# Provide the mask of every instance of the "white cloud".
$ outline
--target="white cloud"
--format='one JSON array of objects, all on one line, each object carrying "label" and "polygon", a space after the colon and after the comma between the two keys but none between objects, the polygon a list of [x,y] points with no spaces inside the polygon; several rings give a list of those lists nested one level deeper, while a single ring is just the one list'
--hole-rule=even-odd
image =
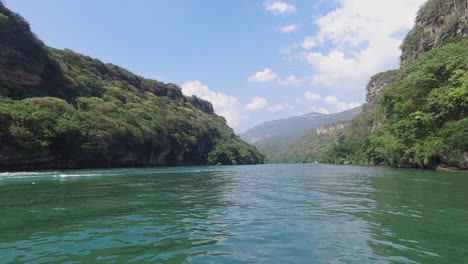
[{"label": "white cloud", "polygon": [[265,9],[270,12],[276,15],[291,14],[295,13],[297,11],[296,10],[295,6],[292,5],[282,1],[266,1],[264,4]]},{"label": "white cloud", "polygon": [[[315,93],[311,91],[306,91],[304,94],[304,98],[297,98],[295,102],[299,104],[310,103],[314,103],[309,107],[310,111],[315,112],[327,114],[330,113],[340,112],[362,105],[358,102],[345,102],[338,100],[336,96],[329,96],[323,97],[319,94]],[[324,107],[324,105],[332,106],[333,110],[328,107]]]},{"label": "white cloud", "polygon": [[248,78],[248,81],[253,82],[269,82],[277,79],[278,78],[277,74],[268,68],[265,68],[263,71],[257,72],[253,75]]},{"label": "white cloud", "polygon": [[286,103],[287,104],[278,104],[267,108],[267,112],[268,111],[273,113],[285,110],[292,110],[295,108],[291,105]]},{"label": "white cloud", "polygon": [[258,96],[254,96],[249,103],[244,106],[244,110],[248,112],[251,112],[256,111],[262,109],[264,109],[268,107],[268,103],[266,99]]},{"label": "white cloud", "polygon": [[283,86],[290,86],[297,85],[301,83],[301,80],[296,77],[295,75],[291,74],[288,76],[284,78],[280,78],[275,72],[268,68],[266,68],[262,71],[257,72],[248,78],[249,83],[250,82],[258,82],[262,83],[274,81],[276,80],[278,84],[279,84]]},{"label": "white cloud", "polygon": [[292,74],[287,77],[283,79],[278,79],[278,83],[283,86],[290,86],[297,85],[301,83],[301,79],[300,81],[295,75]]},{"label": "white cloud", "polygon": [[244,106],[244,111],[247,112],[252,112],[260,110],[265,110],[269,112],[274,113],[286,110],[291,110],[295,108],[291,105],[287,103],[282,104],[278,104],[271,106],[269,105],[268,100],[262,97],[256,96],[254,97],[253,97],[249,103]]},{"label": "white cloud", "polygon": [[361,58],[347,58],[344,53],[338,50],[334,50],[327,54],[325,54],[312,52],[307,55],[307,62],[311,64],[314,68],[315,72],[312,78],[312,85],[336,86],[340,86],[346,89],[364,89],[360,86],[362,78],[365,78],[372,69],[367,69],[367,63]]},{"label": "white cloud", "polygon": [[356,46],[369,40],[377,36],[390,36],[405,29],[410,29],[413,25],[417,10],[427,0],[369,0],[365,1],[361,0],[340,0],[341,7],[317,19],[316,23],[320,30],[317,36],[318,39],[327,39],[338,45],[348,44]]},{"label": "white cloud", "polygon": [[308,101],[312,102],[319,101],[321,98],[322,97],[318,94],[310,91],[306,91],[304,94],[305,99]]},{"label": "white cloud", "polygon": [[222,116],[226,118],[228,125],[234,128],[238,127],[240,123],[241,119],[241,108],[239,100],[235,97],[213,91],[199,81],[187,81],[182,86],[182,91],[184,95],[190,96],[195,95],[199,97],[212,103],[214,109],[217,114]]},{"label": "white cloud", "polygon": [[322,107],[320,107],[312,106],[310,109],[311,112],[315,112],[323,114],[329,114],[330,112],[326,109]]},{"label": "white cloud", "polygon": [[349,93],[358,91],[362,91],[370,76],[381,71],[398,67],[399,47],[402,40],[401,33],[410,29],[413,25],[416,13],[420,6],[425,0],[340,0],[340,7],[316,19],[315,23],[318,28],[318,34],[304,38],[300,46],[307,50],[313,49],[326,43],[331,45],[331,50],[324,52],[309,52],[302,58],[314,68],[314,73],[312,77],[312,84],[325,86]]},{"label": "white cloud", "polygon": [[324,102],[335,107],[336,111],[339,112],[344,111],[349,109],[354,108],[361,105],[361,103],[357,102],[352,102],[348,103],[340,101],[334,96],[327,96],[323,99],[324,101]]},{"label": "white cloud", "polygon": [[[226,118],[228,125],[236,129],[245,126],[245,122],[250,118],[246,115],[248,112],[252,112],[260,110],[264,110],[269,112],[274,113],[286,110],[291,110],[295,107],[287,103],[270,106],[266,98],[258,96],[254,97],[242,108],[238,98],[210,90],[206,85],[204,85],[199,81],[187,81],[182,86],[183,95],[190,96],[194,95],[200,98],[211,102],[216,113]],[[240,124],[242,120],[244,124]]]},{"label": "white cloud", "polygon": [[301,45],[304,49],[311,49],[317,46],[318,42],[314,37],[306,37],[303,41]]},{"label": "white cloud", "polygon": [[296,31],[298,29],[298,25],[296,24],[288,24],[290,25],[286,25],[279,28],[280,32],[285,33],[290,33]]}]

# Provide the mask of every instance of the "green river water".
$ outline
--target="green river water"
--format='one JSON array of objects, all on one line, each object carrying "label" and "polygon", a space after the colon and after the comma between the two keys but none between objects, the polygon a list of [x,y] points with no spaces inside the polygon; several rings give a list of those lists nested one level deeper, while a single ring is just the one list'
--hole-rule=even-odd
[{"label": "green river water", "polygon": [[0,173],[0,263],[468,263],[468,174],[379,167],[341,166],[314,164],[235,166],[88,170]]}]

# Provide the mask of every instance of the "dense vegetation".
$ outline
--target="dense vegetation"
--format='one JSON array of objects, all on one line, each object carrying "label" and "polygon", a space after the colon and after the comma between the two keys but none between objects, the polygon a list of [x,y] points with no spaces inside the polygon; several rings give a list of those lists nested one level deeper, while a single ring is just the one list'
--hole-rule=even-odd
[{"label": "dense vegetation", "polygon": [[[267,156],[269,162],[290,162],[300,160],[305,155],[310,156],[307,150],[302,145],[306,144],[301,140],[308,140],[308,135],[314,134],[309,132],[311,129],[321,125],[344,121],[350,121],[361,112],[361,106],[338,113],[330,114],[323,114],[314,112],[299,116],[283,119],[265,122],[241,134],[243,139],[257,147],[259,151]],[[297,154],[291,153],[296,151],[296,146],[301,153],[301,158],[295,156]],[[289,157],[296,157],[293,159]]]},{"label": "dense vegetation", "polygon": [[317,134],[313,129],[311,131],[303,136],[303,137],[287,148],[287,150],[283,152],[279,158],[280,162],[293,163],[313,163],[319,161],[321,158],[323,153],[327,148],[329,146],[330,142],[334,142],[337,138],[338,131],[330,133],[324,134]]},{"label": "dense vegetation", "polygon": [[441,45],[445,39],[458,35],[468,35],[468,0],[429,0],[422,6],[418,12],[416,22],[414,27],[406,36],[401,46],[402,52],[401,58],[401,63],[403,67],[418,57],[425,52],[437,47]]},{"label": "dense vegetation", "polygon": [[396,79],[386,87],[375,103],[367,106],[373,110],[367,109],[355,119],[347,130],[323,157],[322,161],[334,163],[341,163],[346,162],[378,164],[384,163],[399,166],[424,167],[432,167],[440,163],[458,167],[468,167],[468,157],[468,37],[454,37],[445,41],[440,47],[425,53],[415,60],[409,63],[397,73]]},{"label": "dense vegetation", "polygon": [[47,47],[31,33],[28,23],[20,16],[0,5],[0,168],[56,168],[122,166],[183,165],[216,164],[243,164],[262,163],[265,159],[257,150],[240,139],[226,124],[224,118],[214,114],[211,104],[198,98],[184,96],[176,85],[145,79],[117,66],[81,55],[69,50],[58,50]]}]

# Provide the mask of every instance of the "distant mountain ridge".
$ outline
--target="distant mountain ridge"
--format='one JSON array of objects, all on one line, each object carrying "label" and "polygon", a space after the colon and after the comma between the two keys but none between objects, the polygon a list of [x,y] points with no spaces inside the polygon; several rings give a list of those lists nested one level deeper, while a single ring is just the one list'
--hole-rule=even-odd
[{"label": "distant mountain ridge", "polygon": [[361,106],[338,113],[330,114],[325,114],[313,112],[305,114],[305,115],[265,122],[250,129],[240,135],[241,138],[257,147],[259,151],[266,155],[270,162],[276,162],[281,161],[282,156],[288,148],[312,129],[319,126],[333,123],[350,121],[362,111],[362,107]]},{"label": "distant mountain ridge", "polygon": [[328,149],[331,144],[336,141],[339,136],[343,133],[344,129],[351,124],[351,120],[346,122],[340,122],[322,125],[310,130],[303,136],[286,149],[277,160],[278,162],[291,163],[311,163],[321,161],[321,157]]}]

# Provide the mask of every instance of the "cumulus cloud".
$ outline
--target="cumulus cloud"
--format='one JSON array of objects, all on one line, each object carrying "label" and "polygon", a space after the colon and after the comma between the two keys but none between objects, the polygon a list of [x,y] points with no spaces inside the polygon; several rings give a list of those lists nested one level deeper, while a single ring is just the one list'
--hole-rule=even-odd
[{"label": "cumulus cloud", "polygon": [[278,83],[283,86],[290,86],[297,85],[301,83],[301,79],[300,81],[295,75],[292,74],[287,77],[283,79],[279,79],[278,77]]},{"label": "cumulus cloud", "polygon": [[268,107],[268,103],[266,99],[258,96],[254,96],[249,103],[244,106],[244,110],[248,112],[251,112],[256,111],[262,109],[264,109]]},{"label": "cumulus cloud", "polygon": [[295,108],[291,105],[287,103],[282,104],[278,104],[271,106],[269,105],[268,100],[262,97],[256,96],[251,99],[249,103],[244,106],[243,110],[246,112],[252,112],[260,110],[265,110],[269,112],[274,113],[286,110],[291,110]]},{"label": "cumulus cloud", "polygon": [[273,113],[278,112],[285,110],[292,110],[295,108],[291,105],[286,103],[284,104],[279,104],[272,106],[268,107],[267,110],[268,111]]},{"label": "cumulus cloud", "polygon": [[319,101],[321,98],[322,97],[318,94],[310,91],[306,91],[304,94],[305,99],[308,101],[312,102]]},{"label": "cumulus cloud", "polygon": [[266,1],[264,4],[265,9],[270,12],[276,15],[292,14],[296,12],[296,7],[292,5],[282,1]]},{"label": "cumulus cloud", "polygon": [[361,105],[359,102],[353,102],[347,103],[339,100],[334,96],[327,96],[323,99],[324,101],[324,102],[335,107],[336,111],[340,112],[343,111],[354,108]]},{"label": "cumulus cloud", "polygon": [[238,129],[246,125],[245,123],[249,118],[247,114],[255,111],[262,110],[274,113],[286,110],[291,110],[295,108],[287,103],[270,106],[266,98],[258,96],[253,97],[243,108],[240,102],[236,97],[211,90],[205,85],[199,81],[195,80],[196,81],[187,81],[182,86],[183,95],[190,96],[194,95],[200,98],[211,102],[216,113],[226,118],[228,125],[235,129]]},{"label": "cumulus cloud", "polygon": [[255,74],[251,75],[248,79],[249,82],[265,83],[267,82],[276,81],[279,85],[286,86],[290,86],[297,85],[301,83],[301,80],[297,78],[294,74],[290,74],[290,75],[284,78],[280,78],[275,72],[268,68],[266,68],[262,71],[256,72]]},{"label": "cumulus cloud", "polygon": [[315,23],[318,28],[318,34],[305,37],[300,46],[306,50],[311,50],[329,42],[333,47],[326,52],[320,52],[308,51],[302,58],[314,68],[314,73],[311,78],[313,85],[320,85],[333,88],[339,88],[343,91],[352,92],[362,90],[371,75],[379,72],[398,67],[399,48],[402,38],[402,33],[410,29],[413,25],[416,13],[420,6],[426,0],[339,0],[340,7],[316,19]]},{"label": "cumulus cloud", "polygon": [[[298,104],[307,103],[313,103],[313,105],[308,108],[313,112],[323,113],[325,114],[339,112],[347,110],[361,105],[361,103],[357,102],[346,102],[338,100],[336,96],[328,96],[322,97],[321,95],[311,91],[306,91],[304,94],[304,98],[297,98],[296,101]],[[324,107],[323,105],[327,105],[333,108],[329,110],[329,107]],[[317,106],[321,105],[323,106]]]},{"label": "cumulus cloud", "polygon": [[248,78],[248,81],[253,82],[269,82],[277,79],[278,78],[277,74],[270,69],[268,68],[266,68],[262,71],[256,72],[256,73]]},{"label": "cumulus cloud", "polygon": [[296,31],[298,29],[298,25],[296,24],[288,24],[290,25],[286,25],[279,28],[279,31],[283,33],[290,33]]},{"label": "cumulus cloud", "polygon": [[316,38],[320,41],[329,40],[338,45],[348,44],[354,46],[358,45],[376,37],[386,36],[390,37],[394,34],[406,29],[410,29],[412,27],[416,13],[419,8],[426,0],[394,0],[390,1],[384,0],[340,0],[341,7],[317,19],[316,23],[320,30]]},{"label": "cumulus cloud", "polygon": [[329,111],[325,108],[321,107],[312,106],[310,109],[311,112],[315,112],[323,114],[328,114],[331,112]]},{"label": "cumulus cloud", "polygon": [[241,108],[239,100],[235,97],[231,96],[221,93],[210,90],[207,86],[203,85],[200,81],[187,81],[182,86],[182,91],[184,95],[190,96],[194,95],[210,102],[211,102],[216,113],[226,118],[228,125],[234,128],[238,127],[240,123],[241,119]]}]

